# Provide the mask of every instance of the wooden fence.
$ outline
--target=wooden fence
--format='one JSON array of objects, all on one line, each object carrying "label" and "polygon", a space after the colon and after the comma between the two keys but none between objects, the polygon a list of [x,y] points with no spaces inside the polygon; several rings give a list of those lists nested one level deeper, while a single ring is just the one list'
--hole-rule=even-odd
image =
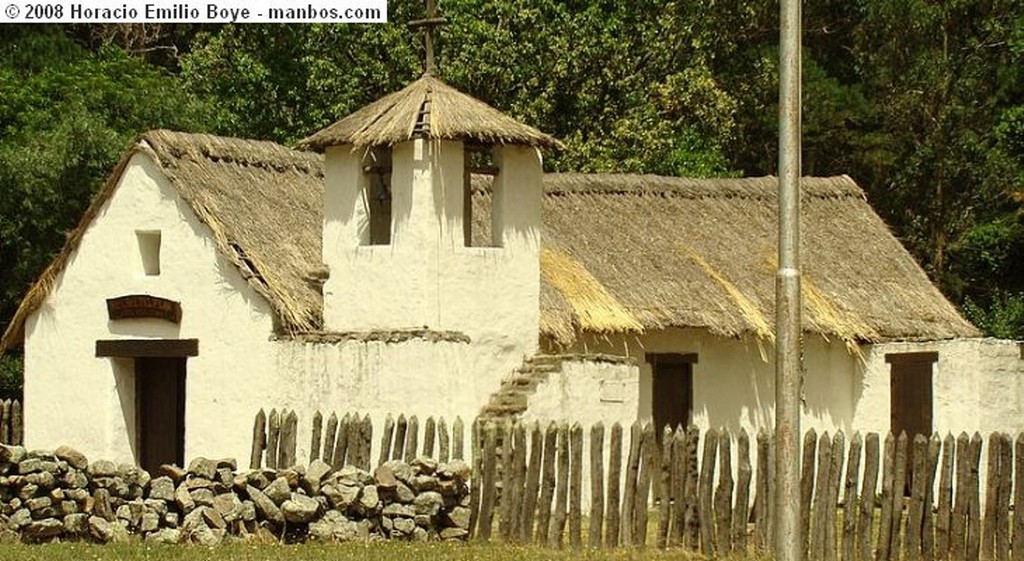
[{"label": "wooden fence", "polygon": [[0,444],[19,445],[23,444],[23,427],[22,406],[19,400],[0,400]]},{"label": "wooden fence", "polygon": [[[712,556],[770,551],[773,537],[774,443],[771,435],[761,432],[752,440],[748,434],[666,427],[659,435],[652,424],[612,425],[607,433],[600,422],[586,430],[581,425],[495,422],[477,419],[470,428],[471,463],[470,528],[472,539],[596,548],[652,546],[686,548]],[[800,491],[802,548],[809,561],[1024,560],[1024,516],[1013,516],[1016,505],[1024,505],[1024,437],[992,433],[984,444],[981,434],[929,438],[857,433],[848,441],[842,432],[818,436],[812,429],[803,435]],[[462,422],[457,418],[450,434],[443,420],[424,422],[422,446],[418,446],[419,426],[416,418],[400,416],[397,422],[386,419],[377,462],[431,455],[443,460],[462,457]],[[373,427],[367,415],[330,416],[324,432],[319,413],[313,423],[311,448],[332,465],[353,464],[369,470]],[[256,427],[267,426],[262,452],[282,466],[294,463],[294,413],[271,413],[268,420],[257,417]],[[983,447],[987,453],[985,477],[979,476]],[[585,486],[589,490],[587,511],[583,499]]]},{"label": "wooden fence", "polygon": [[[370,471],[372,467],[393,459],[409,462],[419,456],[431,457],[443,462],[453,459],[464,459],[464,422],[457,416],[450,430],[443,416],[436,420],[430,417],[424,422],[422,446],[419,439],[420,431],[418,418],[414,415],[407,418],[404,414],[398,416],[397,421],[390,415],[385,418],[376,465],[372,465],[373,425],[368,413],[362,416],[357,412],[347,413],[340,418],[332,412],[324,425],[323,415],[319,411],[314,414],[312,426],[309,461],[320,459],[337,468],[348,464]],[[273,468],[293,466],[296,462],[298,416],[293,411],[272,409],[268,415],[262,409],[257,413],[254,423],[250,468],[264,467]],[[438,449],[435,455],[435,441]]]}]

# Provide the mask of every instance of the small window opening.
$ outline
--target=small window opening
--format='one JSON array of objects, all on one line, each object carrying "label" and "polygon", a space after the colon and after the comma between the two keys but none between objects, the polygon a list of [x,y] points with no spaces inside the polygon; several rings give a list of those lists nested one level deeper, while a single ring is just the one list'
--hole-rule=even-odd
[{"label": "small window opening", "polygon": [[[494,179],[500,171],[495,158],[493,146],[475,145],[466,145],[464,157],[465,166],[463,200],[463,216],[464,246],[469,247],[501,247],[502,233],[495,218],[498,207],[493,189],[495,184]],[[492,187],[491,198],[489,208],[490,216],[488,222],[491,227],[491,236],[488,240],[483,228],[474,228],[473,181],[473,175],[482,176],[485,180],[489,180]]]},{"label": "small window opening", "polygon": [[136,231],[136,235],[143,267],[144,274],[147,276],[156,276],[160,275],[161,269],[160,264],[161,232],[157,230],[155,231]]},{"label": "small window opening", "polygon": [[391,183],[392,173],[391,150],[383,147],[377,147],[369,150],[364,161],[364,166],[363,170],[366,177],[364,197],[368,216],[368,235],[363,238],[368,245],[389,245],[391,242],[392,204]]}]

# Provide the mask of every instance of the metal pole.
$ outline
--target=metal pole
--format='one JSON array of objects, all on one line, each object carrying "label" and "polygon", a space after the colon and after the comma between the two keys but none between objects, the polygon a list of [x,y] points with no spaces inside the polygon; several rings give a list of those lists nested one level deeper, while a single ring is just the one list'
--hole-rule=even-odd
[{"label": "metal pole", "polygon": [[774,551],[776,561],[802,561],[804,539],[800,532],[799,465],[801,347],[801,313],[799,250],[799,183],[801,172],[801,0],[782,0],[780,13],[779,182],[779,224],[778,269],[776,279],[776,461],[776,521]]}]

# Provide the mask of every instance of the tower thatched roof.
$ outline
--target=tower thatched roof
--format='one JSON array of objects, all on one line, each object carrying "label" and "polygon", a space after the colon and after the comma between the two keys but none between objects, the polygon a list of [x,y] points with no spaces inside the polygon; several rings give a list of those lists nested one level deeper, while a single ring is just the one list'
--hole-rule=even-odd
[{"label": "tower thatched roof", "polygon": [[[729,179],[688,179],[633,175],[547,174],[544,179],[540,309],[542,334],[566,344],[582,333],[636,333],[670,327],[698,327],[726,336],[752,334],[768,339],[773,337],[777,181],[773,178]],[[183,198],[214,234],[219,248],[274,310],[281,331],[313,331],[321,325],[322,297],[312,278],[322,267],[321,252],[323,157],[270,143],[155,130],[142,136],[136,147],[124,157],[58,255],[28,293],[0,341],[0,351],[21,340],[25,320],[43,302],[94,217],[113,194],[130,156],[141,151],[153,158]],[[950,338],[979,335],[938,290],[868,204],[862,191],[848,176],[802,180],[804,321],[806,330],[853,343],[890,340]],[[474,176],[474,234],[488,240],[489,179]]]},{"label": "tower thatched roof", "polygon": [[419,136],[433,139],[464,140],[487,144],[518,144],[549,148],[557,147],[560,143],[556,139],[532,127],[518,122],[483,102],[453,88],[432,75],[424,75],[400,91],[390,94],[364,107],[299,142],[300,149],[322,151],[329,146],[340,145],[364,146],[390,145]]}]

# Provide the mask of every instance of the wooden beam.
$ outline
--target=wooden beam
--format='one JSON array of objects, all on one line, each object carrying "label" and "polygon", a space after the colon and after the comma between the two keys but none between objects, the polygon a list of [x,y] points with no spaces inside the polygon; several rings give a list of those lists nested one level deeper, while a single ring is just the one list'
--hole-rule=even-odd
[{"label": "wooden beam", "polygon": [[933,351],[929,352],[890,353],[885,354],[885,361],[889,364],[895,364],[921,362],[934,363],[938,361],[938,352]]},{"label": "wooden beam", "polygon": [[198,356],[198,339],[120,339],[116,340],[96,340],[96,357],[129,357],[133,358],[146,357],[189,357]]},{"label": "wooden beam", "polygon": [[698,364],[698,353],[647,353],[645,357],[646,362],[652,365],[661,364]]}]

